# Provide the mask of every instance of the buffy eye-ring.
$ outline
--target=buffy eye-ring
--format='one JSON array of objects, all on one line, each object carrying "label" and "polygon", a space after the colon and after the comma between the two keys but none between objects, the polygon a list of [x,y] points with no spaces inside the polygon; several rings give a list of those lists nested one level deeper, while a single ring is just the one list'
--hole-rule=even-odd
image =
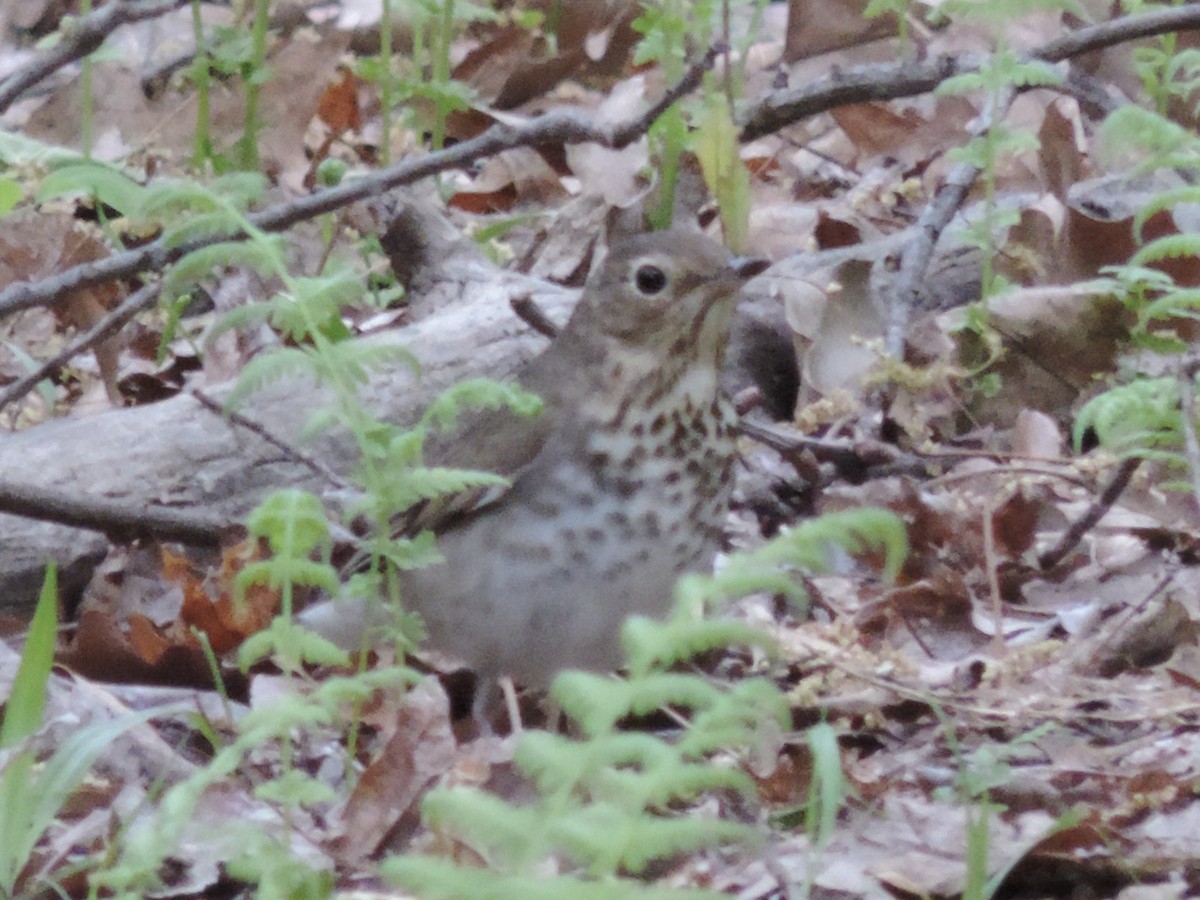
[{"label": "buffy eye-ring", "polygon": [[657,266],[649,264],[640,265],[635,274],[635,283],[638,289],[643,295],[652,296],[658,294],[666,287],[668,279],[665,272]]}]

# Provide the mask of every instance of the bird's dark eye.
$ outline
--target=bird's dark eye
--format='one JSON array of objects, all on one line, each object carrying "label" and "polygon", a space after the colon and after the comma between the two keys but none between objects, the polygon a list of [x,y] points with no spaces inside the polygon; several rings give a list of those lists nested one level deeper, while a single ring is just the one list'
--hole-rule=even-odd
[{"label": "bird's dark eye", "polygon": [[667,277],[665,272],[658,266],[647,264],[639,267],[635,274],[635,282],[638,289],[643,295],[654,295],[659,293],[667,286]]}]

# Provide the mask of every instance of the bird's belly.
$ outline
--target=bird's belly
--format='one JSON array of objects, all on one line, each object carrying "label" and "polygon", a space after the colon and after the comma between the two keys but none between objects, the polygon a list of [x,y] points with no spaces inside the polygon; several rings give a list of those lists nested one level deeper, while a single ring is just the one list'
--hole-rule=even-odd
[{"label": "bird's belly", "polygon": [[467,660],[488,674],[508,674],[527,683],[543,685],[562,667],[606,669],[620,666],[619,633],[622,621],[632,613],[662,617],[670,608],[675,580],[684,572],[709,570],[716,551],[728,498],[727,477],[717,490],[701,491],[694,473],[682,474],[665,459],[660,464],[642,465],[636,491],[622,488],[619,478],[598,478],[595,470],[560,464],[534,493],[520,493],[495,514],[483,514],[465,526],[440,536],[437,544],[446,561],[406,577],[405,602],[425,618],[432,645]]}]

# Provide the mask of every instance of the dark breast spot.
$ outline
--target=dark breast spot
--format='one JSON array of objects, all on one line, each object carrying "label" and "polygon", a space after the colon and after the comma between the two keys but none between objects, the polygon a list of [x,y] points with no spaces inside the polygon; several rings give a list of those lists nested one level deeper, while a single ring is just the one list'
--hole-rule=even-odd
[{"label": "dark breast spot", "polygon": [[656,512],[652,510],[642,516],[642,524],[647,535],[656,538],[660,536],[661,528],[659,518]]}]

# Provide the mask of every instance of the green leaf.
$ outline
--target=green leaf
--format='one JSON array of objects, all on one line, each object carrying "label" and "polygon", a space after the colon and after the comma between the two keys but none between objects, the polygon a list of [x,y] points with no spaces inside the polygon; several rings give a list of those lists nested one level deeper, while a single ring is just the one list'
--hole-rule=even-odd
[{"label": "green leaf", "polygon": [[30,625],[18,670],[5,707],[3,724],[0,728],[0,748],[8,748],[36,732],[41,725],[49,676],[53,662],[57,636],[57,606],[58,602],[57,571],[55,564],[50,562],[47,567],[34,615]]},{"label": "green leaf", "polygon": [[248,515],[246,524],[252,535],[266,538],[273,552],[293,560],[302,560],[318,549],[328,550],[331,543],[328,523],[321,500],[311,493],[294,489],[284,489],[273,492]]},{"label": "green leaf", "polygon": [[51,824],[71,793],[79,786],[97,758],[111,747],[112,742],[130,729],[146,722],[157,713],[154,709],[90,723],[71,732],[47,759],[38,766],[32,754],[22,753],[10,758],[0,774],[0,895],[12,896],[19,876],[25,867],[42,835]]},{"label": "green leaf", "polygon": [[54,197],[72,194],[83,194],[96,197],[101,203],[114,208],[126,215],[137,215],[147,189],[112,167],[98,163],[83,163],[58,168],[43,178],[36,195],[39,203]]},{"label": "green leaf", "polygon": [[704,180],[717,202],[728,246],[737,253],[744,247],[749,227],[750,197],[750,176],[740,157],[739,131],[733,120],[728,102],[720,93],[713,91],[704,99],[693,141],[693,148],[700,163]]},{"label": "green leaf", "polygon": [[24,197],[23,187],[16,181],[9,178],[0,178],[0,216],[7,215]]}]

